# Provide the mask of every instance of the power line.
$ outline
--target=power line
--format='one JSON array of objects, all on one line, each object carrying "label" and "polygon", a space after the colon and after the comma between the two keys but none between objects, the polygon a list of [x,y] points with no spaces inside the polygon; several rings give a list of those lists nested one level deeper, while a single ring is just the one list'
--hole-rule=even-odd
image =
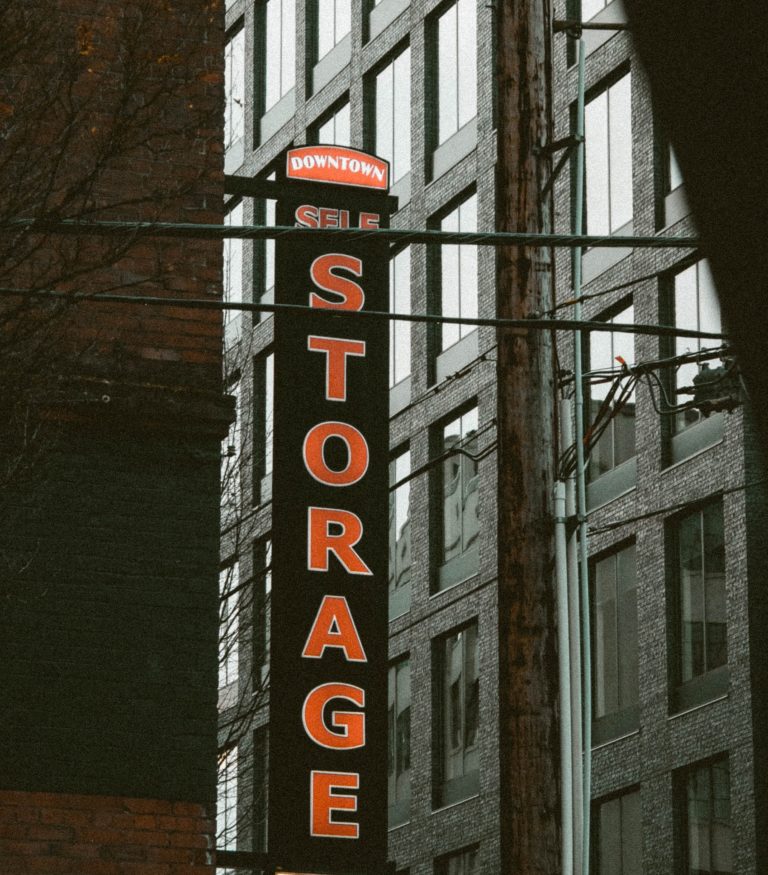
[{"label": "power line", "polygon": [[596,527],[590,527],[590,533],[595,534],[600,534],[620,528],[631,523],[641,521],[655,516],[674,512],[705,501],[716,496],[723,496],[748,489],[766,483],[765,478],[722,490],[718,490],[712,493],[691,499],[631,517]]},{"label": "power line", "polygon": [[343,318],[370,318],[375,320],[398,321],[422,323],[451,324],[521,330],[570,330],[594,332],[622,333],[668,337],[684,337],[725,340],[726,334],[699,331],[672,326],[609,323],[604,321],[566,320],[552,319],[514,319],[454,317],[435,314],[392,313],[385,311],[360,310],[356,311],[319,308],[296,304],[277,304],[242,302],[229,302],[218,299],[193,299],[107,294],[70,293],[54,290],[31,290],[0,288],[0,294],[9,297],[32,297],[57,299],[72,303],[111,303],[135,305],[171,306],[177,308],[227,310],[253,312],[291,312],[297,315],[311,313],[322,318],[334,319]]},{"label": "power line", "polygon": [[389,242],[456,244],[490,246],[526,246],[580,248],[593,247],[616,248],[699,248],[701,243],[698,237],[682,236],[625,236],[558,234],[535,234],[519,232],[452,232],[435,229],[416,230],[400,229],[321,228],[313,229],[292,226],[234,225],[170,222],[147,222],[80,220],[63,219],[59,220],[11,219],[0,222],[0,229],[36,233],[111,236],[125,235],[206,239],[277,239],[287,237],[305,241],[323,239],[348,241],[378,239]]}]

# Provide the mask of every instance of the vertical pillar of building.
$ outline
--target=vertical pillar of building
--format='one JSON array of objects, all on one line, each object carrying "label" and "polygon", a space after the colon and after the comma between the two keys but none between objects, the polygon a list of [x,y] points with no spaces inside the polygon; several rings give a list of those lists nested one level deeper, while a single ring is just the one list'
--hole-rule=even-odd
[{"label": "vertical pillar of building", "polygon": [[[501,823],[503,872],[561,873],[558,834],[558,786],[557,673],[553,568],[553,521],[552,510],[554,406],[552,338],[543,332],[514,332],[500,330],[498,352],[499,506],[498,558],[499,564]],[[550,10],[548,0],[527,0],[516,4],[498,3],[496,80],[498,84],[497,230],[546,233],[551,227],[551,201],[540,196],[550,168],[545,148],[551,140],[551,103]],[[498,316],[521,319],[547,309],[551,301],[552,267],[549,251],[531,248],[499,249],[498,260]]]},{"label": "vertical pillar of building", "polygon": [[[221,294],[221,242],[130,234],[108,237],[17,232],[12,240],[2,239],[3,285],[26,292],[0,300],[0,382],[3,411],[0,450],[0,868],[4,872],[155,875],[212,872],[215,822],[219,486],[220,442],[231,414],[221,392],[221,312],[173,306],[40,301],[28,291],[101,292],[213,300]],[[0,78],[4,118],[14,118],[0,146],[3,218],[193,221],[222,223],[223,3],[53,0],[4,15],[9,58]]]}]

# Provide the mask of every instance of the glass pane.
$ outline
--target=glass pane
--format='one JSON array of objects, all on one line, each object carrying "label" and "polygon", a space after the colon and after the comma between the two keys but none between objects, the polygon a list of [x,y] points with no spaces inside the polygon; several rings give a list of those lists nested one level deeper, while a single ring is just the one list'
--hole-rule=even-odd
[{"label": "glass pane", "polygon": [[458,116],[457,127],[460,128],[477,115],[477,68],[476,53],[477,49],[476,32],[477,5],[475,0],[459,0],[458,5]]},{"label": "glass pane", "polygon": [[621,875],[621,806],[620,799],[616,798],[600,804],[599,823],[599,873],[615,873]]},{"label": "glass pane", "polygon": [[391,666],[388,672],[388,753],[387,761],[388,785],[388,805],[393,805],[396,799],[395,762],[396,728],[396,666]]},{"label": "glass pane", "polygon": [[295,0],[282,0],[281,55],[281,96],[287,94],[295,84],[295,58],[296,36],[295,7]]},{"label": "glass pane", "polygon": [[[441,249],[441,313],[445,316],[460,317],[460,254],[459,247],[455,245],[444,245]],[[442,349],[446,349],[461,337],[460,326],[455,324],[442,323]],[[441,222],[441,231],[459,231],[459,213],[457,208],[446,216]]]},{"label": "glass pane", "polygon": [[712,796],[711,773],[709,766],[704,766],[693,770],[689,775],[687,787],[688,853],[688,872],[712,873],[710,852],[711,844],[711,818]]},{"label": "glass pane", "polygon": [[639,791],[625,794],[621,798],[621,824],[622,862],[621,875],[643,875],[642,857],[641,815],[640,796]]},{"label": "glass pane", "polygon": [[585,105],[585,182],[587,217],[585,233],[594,234],[610,234],[609,199],[608,117],[608,94],[604,92]]},{"label": "glass pane", "polygon": [[463,716],[463,677],[463,661],[462,632],[447,637],[444,641],[443,663],[443,779],[447,780],[462,774],[463,766],[463,734],[462,730]]},{"label": "glass pane", "polygon": [[[477,318],[478,308],[477,246],[459,246],[459,315],[463,318]],[[459,206],[459,231],[466,232],[472,232],[477,230],[477,195],[473,195]],[[460,337],[465,336],[475,330],[476,326],[468,325],[459,325]]]},{"label": "glass pane", "polygon": [[716,873],[734,873],[732,842],[731,813],[729,783],[729,764],[726,759],[712,764],[713,810],[712,835],[712,871]]},{"label": "glass pane", "polygon": [[457,102],[458,98],[458,85],[457,81],[458,69],[457,44],[457,9],[455,4],[438,18],[438,62],[437,77],[438,99],[438,144],[442,143],[458,130]]},{"label": "glass pane", "polygon": [[396,671],[396,706],[395,729],[396,734],[395,749],[395,769],[396,795],[397,799],[405,799],[409,797],[410,765],[410,677],[409,662],[406,658],[397,664]]},{"label": "glass pane", "polygon": [[724,542],[722,504],[718,503],[707,507],[703,512],[704,559],[706,628],[706,670],[710,670],[727,663],[727,610],[726,599]]},{"label": "glass pane", "polygon": [[701,516],[698,512],[686,518],[680,522],[678,531],[681,638],[681,680],[686,681],[704,672],[704,597],[702,581]]},{"label": "glass pane", "polygon": [[265,111],[272,107],[281,97],[281,64],[283,43],[281,30],[282,26],[282,0],[268,0],[266,7],[266,33],[265,40],[266,44],[264,78],[265,84],[264,107]]},{"label": "glass pane", "polygon": [[581,5],[581,20],[585,22],[588,21],[605,7],[607,0],[582,0]]},{"label": "glass pane", "polygon": [[376,76],[376,140],[375,149],[377,155],[393,163],[394,157],[394,104],[393,83],[394,69],[391,63]]},{"label": "glass pane", "polygon": [[612,234],[632,219],[633,211],[632,182],[632,136],[631,113],[631,78],[628,73],[608,91],[609,103],[610,183],[610,229]]},{"label": "glass pane", "polygon": [[336,0],[316,0],[317,4],[317,56],[318,60],[324,57],[333,47],[335,43],[335,10]]},{"label": "glass pane", "polygon": [[334,144],[342,146],[351,146],[350,133],[350,105],[347,103],[340,108],[335,117],[335,125]]},{"label": "glass pane", "polygon": [[[389,576],[390,598],[399,590],[408,589],[410,584],[411,556],[410,521],[410,480],[389,493]],[[390,463],[390,481],[392,485],[407,477],[410,472],[410,452],[406,451]]]},{"label": "glass pane", "polygon": [[264,476],[271,474],[273,459],[273,409],[274,387],[274,356],[269,353],[264,362],[264,400],[263,417],[265,433],[264,438]]},{"label": "glass pane", "polygon": [[[224,274],[223,278],[224,294],[224,300],[230,302],[242,302],[243,285],[242,276],[243,250],[243,240],[229,238],[224,241]],[[239,201],[225,216],[225,224],[229,226],[239,226],[243,224],[243,203]],[[238,311],[224,311],[224,322],[229,321],[238,315]]]},{"label": "glass pane", "polygon": [[[698,277],[699,307],[699,330],[713,332],[720,332],[722,329],[720,307],[710,266],[708,261],[704,260],[697,263]],[[717,341],[705,341],[704,346],[715,346]]]},{"label": "glass pane", "polygon": [[672,145],[668,145],[668,168],[669,190],[671,191],[683,184],[682,174]]},{"label": "glass pane", "polygon": [[478,754],[476,745],[479,722],[479,689],[478,646],[477,625],[472,625],[464,631],[465,641],[465,721],[464,734],[465,756],[464,770],[465,774],[478,768]]},{"label": "glass pane", "polygon": [[[462,494],[461,471],[461,455],[457,454],[448,457],[443,463],[443,554],[442,561],[446,562],[453,558],[461,553],[462,537],[461,527],[462,523],[461,506]],[[445,427],[443,435],[443,452],[449,450],[461,441],[461,418]]]},{"label": "glass pane", "polygon": [[335,44],[339,43],[351,30],[351,0],[335,0]]},{"label": "glass pane", "polygon": [[634,544],[620,552],[617,556],[618,627],[617,632],[619,663],[619,708],[638,703],[639,698],[638,679],[638,632],[635,545]]},{"label": "glass pane", "polygon": [[241,139],[244,134],[245,57],[245,31],[241,30],[227,43],[225,58],[225,91],[226,95],[225,112],[225,149],[229,148]]},{"label": "glass pane", "polygon": [[395,182],[410,171],[411,161],[411,132],[410,109],[411,100],[410,77],[410,49],[408,48],[394,61],[394,97],[393,152],[392,181]]},{"label": "glass pane", "polygon": [[618,710],[619,705],[618,686],[618,660],[616,582],[616,557],[612,555],[595,564],[595,626],[593,635],[595,662],[595,717],[601,717]]},{"label": "glass pane", "polygon": [[238,801],[237,784],[237,749],[236,746],[220,756],[218,767],[217,790],[217,827],[216,846],[220,849],[235,849],[237,842],[237,805]]},{"label": "glass pane", "polygon": [[[411,322],[392,320],[390,324],[390,386],[393,386],[411,373],[411,353],[410,349],[411,331]],[[410,313],[410,246],[400,252],[390,260],[390,310],[395,313]]]}]

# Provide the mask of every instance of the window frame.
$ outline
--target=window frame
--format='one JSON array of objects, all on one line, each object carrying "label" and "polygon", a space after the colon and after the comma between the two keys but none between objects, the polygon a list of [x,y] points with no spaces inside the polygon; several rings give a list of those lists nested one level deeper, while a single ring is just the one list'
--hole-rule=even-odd
[{"label": "window frame", "polygon": [[[673,779],[675,818],[675,869],[683,874],[701,871],[691,869],[691,862],[689,806],[688,792],[692,775],[705,769],[709,770],[709,783],[711,794],[708,798],[710,813],[712,815],[715,804],[714,785],[712,778],[712,770],[724,762],[727,767],[729,816],[728,823],[730,834],[730,853],[734,859],[736,850],[731,785],[730,754],[726,751],[689,764],[675,771]],[[709,855],[711,860],[712,845],[710,829]],[[709,821],[711,825],[715,820],[714,815]]]},{"label": "window frame", "polygon": [[[640,851],[640,867],[638,871],[642,874],[642,811],[640,791],[640,785],[633,785],[592,801],[591,805],[592,815],[591,819],[592,825],[591,832],[590,853],[591,863],[590,870],[596,875],[631,875],[631,873],[624,873],[623,856],[624,846],[623,840],[625,835],[623,802],[627,797],[635,795],[637,799],[638,813],[638,844]],[[600,863],[602,830],[601,825],[601,810],[604,806],[618,801],[620,802],[619,815],[620,824],[619,837],[622,853],[621,872],[613,867],[604,873]]]}]

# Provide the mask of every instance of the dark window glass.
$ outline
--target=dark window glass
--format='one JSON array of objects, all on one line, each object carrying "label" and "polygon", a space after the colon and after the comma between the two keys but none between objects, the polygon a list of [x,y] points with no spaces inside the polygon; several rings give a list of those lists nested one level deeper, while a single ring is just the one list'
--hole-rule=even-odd
[{"label": "dark window glass", "polygon": [[[674,324],[679,327],[697,331],[718,332],[722,330],[719,304],[708,261],[699,261],[674,275],[673,298]],[[712,382],[719,379],[718,369],[720,361],[698,363],[692,362],[675,368],[674,377],[675,403],[684,403],[692,398],[692,392],[676,394],[683,388],[693,389],[695,379],[712,371]],[[687,337],[675,339],[675,355],[700,352],[704,348],[714,346],[717,342]],[[696,409],[689,409],[675,415],[674,420],[675,431],[680,431],[700,421],[703,415]],[[724,388],[723,395],[728,394]]]},{"label": "dark window glass", "polygon": [[[411,557],[410,485],[410,484],[410,480],[389,493],[389,593],[390,619],[399,616],[410,608]],[[410,474],[410,452],[406,450],[390,462],[390,486],[394,485]]]},{"label": "dark window glass", "polygon": [[437,17],[437,51],[436,87],[437,95],[437,145],[442,144],[477,115],[476,27],[477,6],[475,0],[458,0]]},{"label": "dark window glass", "polygon": [[440,716],[441,778],[444,785],[478,771],[479,683],[477,623],[473,623],[459,631],[443,637],[439,643],[441,689],[440,694]]},{"label": "dark window glass", "polygon": [[[411,374],[411,322],[393,319],[390,323],[390,354],[389,383],[392,387]],[[390,311],[394,313],[410,314],[411,310],[411,289],[410,285],[411,249],[407,247],[391,258],[389,275],[390,283]]]},{"label": "dark window glass", "polygon": [[[440,311],[443,316],[466,318],[478,318],[478,291],[477,250],[476,246],[447,244],[440,247],[439,253],[440,265],[439,277]],[[439,230],[457,232],[477,232],[477,197],[473,193],[440,220]],[[443,323],[440,346],[443,351],[474,330],[475,326]]]},{"label": "dark window glass", "polygon": [[229,150],[237,144],[242,142],[244,134],[245,57],[245,32],[242,28],[226,43],[225,54],[225,123],[224,144],[225,150]]},{"label": "dark window glass", "polygon": [[[229,238],[223,241],[223,293],[224,301],[230,303],[243,303],[243,239]],[[242,312],[235,310],[224,310],[223,314],[225,342],[229,345],[240,339],[242,332]],[[241,200],[231,208],[225,215],[225,224],[229,226],[239,226],[243,224],[243,204]]]},{"label": "dark window glass", "polygon": [[401,823],[408,819],[410,797],[410,712],[411,697],[410,690],[410,668],[408,657],[400,660],[389,668],[388,679],[388,799],[390,823]]},{"label": "dark window glass", "polygon": [[734,872],[730,795],[729,764],[728,757],[692,767],[683,773],[684,797],[683,819],[684,823],[683,836],[686,865],[683,871],[692,875],[729,875]]},{"label": "dark window glass", "polygon": [[[619,465],[635,455],[635,395],[634,390],[621,408],[617,409],[616,401],[621,394],[621,388],[608,400],[613,378],[609,372],[617,370],[621,365],[617,359],[621,358],[630,366],[634,361],[634,334],[614,332],[593,332],[589,339],[590,422],[594,424],[599,414],[602,421],[608,420],[607,426],[591,451],[589,462],[589,478],[594,479]],[[631,305],[609,319],[603,320],[612,324],[632,324],[634,320],[634,311]]]},{"label": "dark window glass", "polygon": [[273,408],[274,386],[274,355],[270,352],[261,354],[254,359],[254,411],[255,417],[254,440],[254,495],[257,502],[264,497],[261,481],[271,476],[273,457]]},{"label": "dark window glass", "polygon": [[643,869],[642,862],[641,817],[640,795],[638,791],[632,791],[596,804],[593,828],[596,833],[596,839],[593,843],[593,850],[596,866],[596,875],[642,875]]},{"label": "dark window glass", "polygon": [[295,83],[295,55],[296,35],[295,0],[266,0],[264,15],[264,37],[265,41],[264,62],[264,96],[263,109],[265,113],[293,88]]},{"label": "dark window glass", "polygon": [[477,408],[473,408],[444,426],[442,430],[442,453],[459,448],[465,452],[453,452],[442,464],[441,492],[442,512],[440,564],[446,563],[464,553],[476,544],[479,533],[478,500],[478,463],[463,453],[477,454],[477,441],[478,415]]},{"label": "dark window glass", "polygon": [[637,598],[636,579],[635,545],[633,544],[596,562],[593,568],[594,590],[593,653],[594,687],[594,716],[598,718],[614,713],[638,702]]},{"label": "dark window glass", "polygon": [[410,171],[411,154],[410,117],[410,48],[406,48],[375,76],[375,153],[390,162],[391,180],[392,184]]},{"label": "dark window glass", "polygon": [[253,782],[254,802],[254,851],[261,852],[266,851],[268,784],[269,760],[269,747],[268,726],[261,726],[255,730],[253,738],[254,778]]},{"label": "dark window glass", "polygon": [[435,868],[435,875],[476,875],[480,872],[479,863],[479,848],[476,846],[449,855],[439,859],[436,863]]},{"label": "dark window glass", "polygon": [[254,679],[254,692],[257,696],[264,688],[267,677],[270,658],[270,608],[272,545],[270,539],[262,539],[254,544],[253,561],[254,565],[253,584],[253,608],[254,647],[253,660],[258,673]]},{"label": "dark window glass", "polygon": [[218,764],[216,820],[216,847],[220,849],[232,850],[236,849],[237,841],[238,778],[238,749],[235,745],[219,755]]},{"label": "dark window glass", "polygon": [[234,419],[230,425],[227,438],[222,442],[220,475],[221,489],[221,525],[228,526],[236,521],[241,501],[241,468],[243,463],[242,452],[242,408],[240,396],[240,385],[239,381],[231,385],[227,390],[229,394],[233,396],[235,402]]},{"label": "dark window glass", "polygon": [[348,101],[316,124],[313,139],[316,143],[345,146],[350,146],[350,106]]},{"label": "dark window glass", "polygon": [[585,105],[585,169],[586,217],[585,234],[613,234],[630,221],[633,215],[632,170],[631,79],[629,73],[613,85],[601,92]]},{"label": "dark window glass", "polygon": [[677,575],[679,591],[679,665],[680,681],[684,683],[728,663],[727,644],[725,567],[722,502],[716,502],[680,519],[677,524]]},{"label": "dark window glass", "polygon": [[315,0],[316,9],[317,59],[321,59],[351,31],[351,0]]}]

